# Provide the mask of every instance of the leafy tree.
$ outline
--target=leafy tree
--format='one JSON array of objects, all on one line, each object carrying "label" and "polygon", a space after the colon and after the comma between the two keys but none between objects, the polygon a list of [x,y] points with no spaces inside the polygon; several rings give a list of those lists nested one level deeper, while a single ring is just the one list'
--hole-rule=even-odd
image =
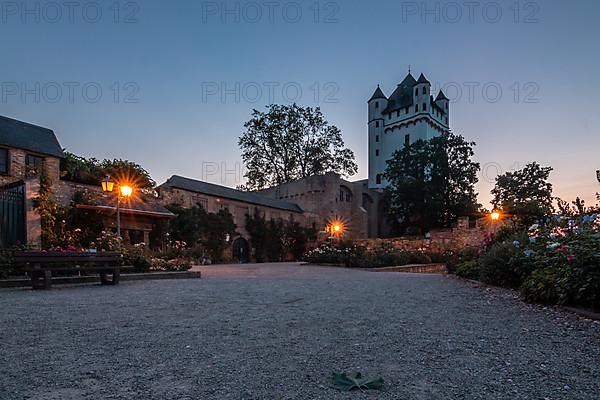
[{"label": "leafy tree", "polygon": [[345,175],[354,175],[358,168],[354,158],[354,154],[350,149],[345,148],[340,129],[328,123],[319,108],[302,107],[294,104],[289,106],[285,105],[269,105],[266,112],[253,110],[252,117],[244,126],[246,130],[239,139],[239,144],[247,171],[246,175],[247,181],[246,188],[250,190],[263,188],[288,182],[310,176],[333,172]]},{"label": "leafy tree", "polygon": [[178,216],[169,222],[168,232],[171,240],[185,242],[189,247],[202,246],[207,250],[210,256],[213,261],[221,261],[223,252],[228,245],[226,241],[226,235],[233,236],[236,228],[231,215],[228,210],[221,210],[217,213],[207,213],[204,208],[198,205],[190,208],[183,208],[177,205],[172,205],[167,208]]},{"label": "leafy tree", "polygon": [[508,172],[497,177],[495,187],[491,192],[493,196],[492,204],[497,208],[513,216],[519,224],[529,225],[543,217],[550,214],[554,211],[552,191],[552,184],[548,182],[549,175],[553,169],[550,167],[541,167],[538,163],[534,162],[526,165],[523,169],[512,172]]},{"label": "leafy tree", "polygon": [[474,142],[467,142],[462,136],[451,133],[424,141],[419,140],[395,152],[388,162],[385,177],[389,183],[386,193],[389,217],[394,229],[402,233],[414,228],[424,231],[438,227],[449,227],[458,217],[475,215],[480,206],[477,202],[477,194],[474,187],[478,180],[477,175],[480,165],[472,160]]},{"label": "leafy tree", "polygon": [[152,191],[156,184],[147,171],[138,164],[127,160],[116,159],[112,160],[107,159],[100,161],[94,158],[87,158],[78,156],[69,152],[65,152],[65,158],[61,160],[61,177],[66,180],[86,184],[95,185],[99,185],[104,177],[108,175],[118,182],[127,182],[135,185],[135,187],[144,192],[148,192]]},{"label": "leafy tree", "polygon": [[101,170],[99,161],[93,157],[88,159],[76,155],[72,153],[65,151],[65,157],[60,162],[61,177],[66,180],[86,184],[95,185],[99,184],[101,179],[103,176],[103,171]]},{"label": "leafy tree", "polygon": [[273,220],[273,219],[267,221],[265,217],[261,215],[258,209],[255,210],[253,215],[246,214],[246,229],[250,237],[250,243],[254,251],[254,256],[257,262],[271,261],[271,262],[283,260],[289,252],[296,260],[300,259],[306,250],[306,246],[309,240],[314,240],[317,232],[315,228],[304,228],[296,221]]}]

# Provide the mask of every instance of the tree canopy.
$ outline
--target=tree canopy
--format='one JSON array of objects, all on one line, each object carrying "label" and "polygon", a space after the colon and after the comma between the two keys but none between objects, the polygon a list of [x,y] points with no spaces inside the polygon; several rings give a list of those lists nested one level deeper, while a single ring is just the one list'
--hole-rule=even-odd
[{"label": "tree canopy", "polygon": [[493,206],[514,217],[524,224],[530,224],[543,217],[550,214],[554,211],[552,191],[553,189],[552,184],[548,182],[549,175],[553,169],[550,167],[541,167],[536,161],[526,165],[523,169],[512,172],[508,172],[497,177],[495,187],[491,192],[493,196],[492,202]]},{"label": "tree canopy", "polygon": [[328,123],[319,108],[303,107],[294,105],[269,105],[266,112],[253,109],[252,118],[244,124],[245,131],[239,139],[239,145],[242,151],[242,158],[246,169],[247,189],[259,189],[329,172],[334,172],[344,175],[354,175],[357,171],[358,167],[354,159],[354,153],[344,145],[340,129]]},{"label": "tree canopy", "polygon": [[388,216],[396,233],[405,233],[410,227],[424,231],[438,227],[449,227],[460,216],[471,216],[477,213],[480,206],[477,202],[477,194],[474,186],[478,181],[477,174],[481,166],[472,160],[474,142],[468,142],[460,135],[450,133],[427,140],[419,140],[396,151],[388,162],[385,177],[389,183],[386,193],[389,209]]},{"label": "tree canopy", "polygon": [[99,185],[102,179],[108,175],[118,182],[126,182],[135,185],[135,187],[143,191],[150,191],[156,186],[155,182],[147,171],[137,163],[126,160],[117,159],[100,161],[94,158],[85,158],[65,151],[65,156],[61,161],[61,175],[63,179],[84,184]]},{"label": "tree canopy", "polygon": [[216,213],[208,213],[202,206],[196,205],[190,208],[186,208],[176,205],[166,207],[171,211],[178,216],[170,220],[168,230],[170,240],[185,242],[188,247],[202,246],[208,253],[213,261],[218,261],[222,259],[223,252],[227,246],[227,237],[231,238],[235,235],[236,227],[232,216],[227,209],[220,210]]}]

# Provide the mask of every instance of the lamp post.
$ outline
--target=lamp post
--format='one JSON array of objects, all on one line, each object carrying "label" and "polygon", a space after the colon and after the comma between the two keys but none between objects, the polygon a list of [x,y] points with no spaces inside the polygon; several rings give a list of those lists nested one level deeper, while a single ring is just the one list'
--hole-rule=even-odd
[{"label": "lamp post", "polygon": [[600,170],[597,170],[596,172],[596,176],[599,183],[600,183]]},{"label": "lamp post", "polygon": [[[126,198],[130,198],[133,193],[133,187],[129,185],[125,184],[120,184],[118,188],[117,195],[116,215],[117,223],[117,233],[118,237],[121,237],[121,232],[120,209],[121,197]],[[115,184],[108,175],[102,181],[102,190],[109,193],[114,191]]]}]

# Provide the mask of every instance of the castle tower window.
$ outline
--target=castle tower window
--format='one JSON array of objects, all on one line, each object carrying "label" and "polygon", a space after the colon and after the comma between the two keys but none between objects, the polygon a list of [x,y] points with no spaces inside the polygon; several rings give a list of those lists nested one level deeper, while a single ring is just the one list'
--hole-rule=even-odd
[{"label": "castle tower window", "polygon": [[415,105],[415,112],[419,112],[419,105],[417,105],[419,104]]},{"label": "castle tower window", "polygon": [[392,116],[391,112],[389,115],[389,119],[391,120]]},{"label": "castle tower window", "polygon": [[408,114],[409,112],[409,107],[406,107],[405,112],[405,114]]},{"label": "castle tower window", "polygon": [[380,136],[378,135],[376,135],[375,140],[377,142],[381,141],[380,140]]},{"label": "castle tower window", "polygon": [[376,184],[381,184],[382,182],[382,178],[381,174],[377,174],[376,177]]},{"label": "castle tower window", "polygon": [[419,94],[419,89],[417,88],[416,87],[415,96],[418,96]]},{"label": "castle tower window", "polygon": [[397,113],[397,117],[401,116],[400,115],[400,110],[398,110]]},{"label": "castle tower window", "polygon": [[378,148],[375,153],[376,156],[379,156],[380,155],[380,151]]},{"label": "castle tower window", "polygon": [[375,107],[376,109],[379,108],[379,102],[375,102]]},{"label": "castle tower window", "polygon": [[410,134],[406,134],[405,136],[405,140],[404,142],[405,146],[409,146],[410,144]]},{"label": "castle tower window", "polygon": [[379,121],[376,121],[376,128],[380,127],[379,126]]},{"label": "castle tower window", "polygon": [[427,111],[427,107],[426,103],[423,103],[423,111]]}]

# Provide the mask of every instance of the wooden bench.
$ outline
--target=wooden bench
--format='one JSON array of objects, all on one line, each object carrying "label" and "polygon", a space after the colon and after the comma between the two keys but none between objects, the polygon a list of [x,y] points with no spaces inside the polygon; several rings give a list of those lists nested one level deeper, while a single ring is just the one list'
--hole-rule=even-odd
[{"label": "wooden bench", "polygon": [[[51,289],[52,272],[63,272],[84,273],[91,272],[99,274],[102,285],[118,285],[120,278],[120,271],[123,269],[133,268],[121,266],[123,259],[121,254],[112,252],[84,253],[29,252],[20,252],[15,254],[14,259],[15,263],[25,267],[25,271],[30,276],[33,289]],[[110,280],[108,275],[111,275]]]}]

